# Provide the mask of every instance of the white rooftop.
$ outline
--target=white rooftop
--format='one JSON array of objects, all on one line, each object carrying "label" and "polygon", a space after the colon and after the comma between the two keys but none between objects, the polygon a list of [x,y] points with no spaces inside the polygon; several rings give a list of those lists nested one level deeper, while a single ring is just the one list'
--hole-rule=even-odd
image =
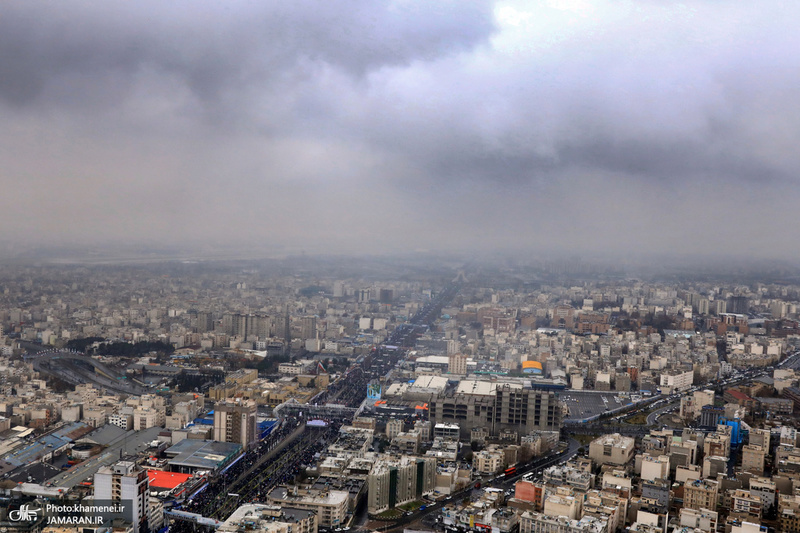
[{"label": "white rooftop", "polygon": [[447,385],[448,381],[447,377],[430,375],[419,376],[410,386],[411,392],[415,389],[429,389],[444,390]]},{"label": "white rooftop", "polygon": [[459,383],[457,390],[457,393],[462,394],[485,395],[494,395],[496,391],[497,385],[496,383],[487,381],[469,380],[464,380]]}]

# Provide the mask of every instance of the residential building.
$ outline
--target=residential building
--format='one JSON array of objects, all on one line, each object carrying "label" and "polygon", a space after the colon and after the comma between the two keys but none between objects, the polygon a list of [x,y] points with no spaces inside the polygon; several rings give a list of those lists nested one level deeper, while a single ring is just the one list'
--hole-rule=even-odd
[{"label": "residential building", "polygon": [[760,520],[762,515],[763,503],[759,497],[751,494],[748,490],[740,489],[736,489],[730,493],[731,504],[730,511],[740,516],[747,515],[747,520]]},{"label": "residential building", "polygon": [[701,509],[697,510],[684,507],[680,510],[679,519],[679,523],[681,527],[685,527],[698,529],[706,533],[717,533],[718,518],[718,512],[707,509]]},{"label": "residential building", "polygon": [[697,510],[706,509],[716,509],[718,504],[719,496],[719,482],[712,480],[699,479],[701,480],[687,480],[684,485],[684,507]]},{"label": "residential building", "polygon": [[214,441],[237,443],[247,448],[254,446],[258,440],[257,425],[257,407],[255,401],[238,399],[234,401],[225,401],[215,404],[214,421]]},{"label": "residential building", "polygon": [[93,496],[95,501],[117,502],[122,503],[124,508],[123,513],[125,520],[131,522],[133,533],[147,533],[149,529],[149,502],[150,496],[147,471],[131,461],[120,461],[111,466],[101,468],[94,474]]},{"label": "residential building", "polygon": [[546,498],[544,504],[544,514],[551,516],[559,516],[566,517],[570,519],[579,519],[583,514],[583,508],[584,498],[583,494],[576,495],[569,487],[557,487],[555,493]]},{"label": "residential building", "polygon": [[403,431],[403,421],[399,419],[392,418],[387,421],[386,426],[386,435],[388,439],[393,439]]},{"label": "residential building", "polygon": [[[125,414],[116,413],[108,415],[108,423],[116,426],[126,431],[134,429],[134,420],[132,414]],[[140,424],[141,427],[141,421]]]},{"label": "residential building", "polygon": [[778,519],[780,523],[780,527],[779,531],[783,533],[800,533],[800,495],[795,494],[791,495],[780,494],[778,502]]},{"label": "residential building", "polygon": [[477,474],[492,474],[500,472],[504,467],[504,452],[500,449],[485,449],[474,453],[473,456],[473,471]]},{"label": "residential building", "polygon": [[268,504],[280,506],[282,508],[293,508],[314,511],[318,518],[318,525],[331,528],[339,527],[345,523],[348,507],[348,491],[322,489],[318,490],[313,488],[301,489],[297,487],[277,486],[269,492],[266,499]]},{"label": "residential building", "polygon": [[537,483],[530,480],[520,479],[515,485],[514,498],[521,501],[533,503],[533,509],[537,511],[542,511],[544,505],[545,485],[542,483]]},{"label": "residential building", "polygon": [[665,455],[657,456],[653,456],[646,454],[641,457],[641,479],[651,481],[658,479],[669,479],[670,463],[669,456]]},{"label": "residential building", "polygon": [[694,375],[693,371],[689,370],[684,372],[680,371],[670,371],[662,373],[660,377],[660,385],[662,390],[671,391],[681,391],[690,389],[692,386]]},{"label": "residential building", "polygon": [[750,472],[760,476],[764,474],[764,467],[766,455],[766,451],[762,446],[750,444],[742,447],[742,470],[746,472]]},{"label": "residential building", "polygon": [[251,533],[318,533],[318,521],[316,512],[311,510],[297,509],[272,505],[258,504],[245,504],[240,506],[227,518],[223,524],[215,530],[219,533],[237,533],[245,530]]},{"label": "residential building", "polygon": [[779,437],[781,445],[788,445],[793,447],[797,446],[798,440],[798,433],[796,428],[790,427],[785,425],[781,427],[780,437]]},{"label": "residential building", "polygon": [[587,516],[580,519],[572,519],[562,516],[553,516],[542,513],[527,511],[520,516],[519,529],[519,533],[609,533],[607,521],[595,517]]},{"label": "residential building", "polygon": [[436,484],[436,459],[432,457],[419,457],[404,456],[400,457],[386,457],[376,460],[367,478],[368,488],[368,512],[375,514],[419,498],[434,491]]},{"label": "residential building", "polygon": [[671,498],[670,482],[665,479],[657,479],[653,481],[643,481],[641,486],[642,494],[642,498],[649,502],[651,507],[656,511],[660,513],[666,513],[669,507]]},{"label": "residential building", "polygon": [[[166,420],[165,410],[161,407],[138,407],[133,412],[133,429],[138,431],[154,427],[164,427]],[[111,415],[109,415],[109,421],[110,419]]]},{"label": "residential building", "polygon": [[467,375],[467,357],[465,354],[458,353],[449,355],[448,373],[458,375]]},{"label": "residential building", "polygon": [[769,429],[764,429],[752,428],[749,432],[749,444],[758,445],[762,446],[766,450],[770,450],[771,433]]},{"label": "residential building", "polygon": [[750,479],[750,493],[755,496],[761,499],[764,509],[767,510],[776,505],[777,501],[777,487],[775,481],[766,477],[754,477]]},{"label": "residential building", "polygon": [[635,449],[635,439],[616,434],[602,436],[592,441],[589,448],[589,457],[596,463],[601,465],[605,464],[624,465],[632,460]]}]

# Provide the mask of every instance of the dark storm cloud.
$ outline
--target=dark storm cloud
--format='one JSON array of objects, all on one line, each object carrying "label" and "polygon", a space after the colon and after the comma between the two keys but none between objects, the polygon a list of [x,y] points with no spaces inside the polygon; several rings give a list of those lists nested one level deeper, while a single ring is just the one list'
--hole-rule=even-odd
[{"label": "dark storm cloud", "polygon": [[[399,245],[414,248],[584,246],[588,248],[654,250],[665,247],[717,252],[732,243],[753,253],[780,253],[781,242],[800,246],[800,236],[773,240],[763,213],[779,213],[785,226],[799,224],[797,170],[800,165],[800,37],[794,27],[800,7],[767,1],[755,5],[697,2],[689,6],[669,3],[565,0],[479,2],[331,1],[309,2],[17,2],[6,5],[0,17],[0,176],[0,226],[23,240],[59,241],[102,239],[240,241],[249,246],[299,242],[305,249],[380,250]],[[720,226],[718,213],[729,213],[732,205],[742,206],[728,224]],[[714,239],[697,239],[707,227],[714,227]]]},{"label": "dark storm cloud", "polygon": [[0,23],[0,55],[3,59],[0,96],[14,104],[30,103],[48,89],[58,93],[60,81],[78,76],[89,95],[102,91],[111,78],[131,76],[144,67],[181,76],[201,99],[218,99],[224,91],[239,92],[242,84],[271,82],[286,75],[285,70],[301,61],[326,63],[358,75],[385,65],[403,65],[415,60],[424,60],[470,47],[486,38],[494,28],[490,4],[483,2],[390,3],[384,2],[326,0],[282,2],[57,2],[15,2],[4,7]]},{"label": "dark storm cloud", "polygon": [[796,179],[796,173],[789,169],[778,168],[768,161],[746,152],[725,147],[722,138],[694,141],[683,139],[640,139],[620,138],[611,134],[581,141],[563,140],[551,147],[552,154],[522,153],[508,153],[488,147],[476,141],[459,143],[449,151],[441,151],[428,162],[433,174],[448,182],[466,184],[487,180],[501,186],[518,187],[527,184],[537,185],[565,172],[593,170],[597,172],[636,176],[643,180],[679,187],[683,187],[698,179],[722,179],[727,183],[748,182],[764,185],[786,186]]},{"label": "dark storm cloud", "polygon": [[[494,54],[460,70],[448,71],[449,65],[433,65],[415,78],[403,71],[385,85],[404,83],[420,90],[408,99],[405,94],[379,125],[365,125],[384,149],[412,153],[431,173],[421,173],[422,179],[440,179],[452,183],[481,181],[514,187],[560,178],[573,171],[595,170],[600,174],[623,174],[656,184],[683,186],[700,179],[729,184],[758,183],[787,187],[795,184],[798,155],[792,150],[778,149],[800,139],[797,129],[800,61],[789,52],[800,44],[783,6],[770,3],[766,9],[733,8],[720,11],[718,6],[708,2],[689,10],[676,6],[613,4],[599,2],[585,4],[601,6],[585,17],[549,20],[543,10],[531,9],[533,18],[545,19],[533,31],[523,32],[503,43],[505,32],[496,39]],[[439,68],[445,71],[434,91],[424,88]],[[380,101],[388,101],[394,92],[388,89]],[[513,49],[499,53],[503,44]]]}]

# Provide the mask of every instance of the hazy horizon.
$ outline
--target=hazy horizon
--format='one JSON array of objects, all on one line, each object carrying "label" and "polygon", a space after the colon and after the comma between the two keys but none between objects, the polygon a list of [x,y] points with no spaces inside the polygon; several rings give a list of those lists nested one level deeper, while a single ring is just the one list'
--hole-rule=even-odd
[{"label": "hazy horizon", "polygon": [[231,249],[255,254],[550,253],[647,257],[655,256],[797,260],[800,245],[798,168],[800,131],[800,37],[793,28],[800,6],[768,1],[750,5],[701,1],[686,5],[637,2],[554,0],[543,2],[293,2],[289,3],[205,2],[33,2],[8,3],[0,20],[0,51],[5,59],[0,84],[0,223],[3,254],[92,247],[194,250],[199,254]]}]

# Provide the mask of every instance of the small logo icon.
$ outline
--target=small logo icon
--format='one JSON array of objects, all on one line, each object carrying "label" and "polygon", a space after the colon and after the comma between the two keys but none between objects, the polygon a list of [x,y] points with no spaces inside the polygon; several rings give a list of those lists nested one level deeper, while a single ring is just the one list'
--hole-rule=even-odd
[{"label": "small logo icon", "polygon": [[11,510],[9,513],[9,519],[12,521],[34,521],[38,518],[38,513],[42,510],[39,508],[33,508],[26,504],[22,504],[19,509],[15,510]]}]

